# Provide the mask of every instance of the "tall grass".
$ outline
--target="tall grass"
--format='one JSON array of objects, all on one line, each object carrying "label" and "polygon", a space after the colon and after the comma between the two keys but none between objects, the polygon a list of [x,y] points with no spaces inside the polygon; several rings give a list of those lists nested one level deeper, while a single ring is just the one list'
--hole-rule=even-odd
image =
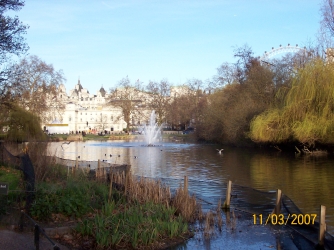
[{"label": "tall grass", "polygon": [[117,203],[113,202],[107,203],[99,214],[95,216],[93,220],[85,220],[77,227],[77,231],[83,235],[95,237],[96,241],[97,247],[102,248],[111,248],[116,247],[127,248],[131,247],[135,248],[139,246],[146,246],[164,238],[168,237],[172,238],[188,231],[188,225],[182,217],[175,217],[175,209],[167,207],[161,204],[156,204],[148,202],[134,206]]}]

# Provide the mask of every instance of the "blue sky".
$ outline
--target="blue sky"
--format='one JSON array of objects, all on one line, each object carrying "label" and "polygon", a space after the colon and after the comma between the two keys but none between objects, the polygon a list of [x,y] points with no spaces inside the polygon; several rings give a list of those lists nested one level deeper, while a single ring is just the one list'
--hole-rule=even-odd
[{"label": "blue sky", "polygon": [[302,46],[315,42],[320,19],[320,0],[188,0],[160,0],[156,1],[144,0],[103,0],[27,0],[24,7],[17,14],[22,22],[30,26],[26,38],[30,47],[29,54],[36,55],[46,62],[53,65],[57,71],[62,69],[67,80],[65,84],[67,90],[73,89],[79,78],[83,86],[94,94],[102,85],[107,91],[111,87],[115,87],[120,80],[127,76],[133,82],[138,79],[146,85],[149,80],[159,81],[165,78],[174,85],[184,84],[188,79],[196,78],[203,81],[210,79],[215,75],[219,66],[224,62],[234,62],[233,49],[248,44],[258,57],[273,47],[290,44]]}]

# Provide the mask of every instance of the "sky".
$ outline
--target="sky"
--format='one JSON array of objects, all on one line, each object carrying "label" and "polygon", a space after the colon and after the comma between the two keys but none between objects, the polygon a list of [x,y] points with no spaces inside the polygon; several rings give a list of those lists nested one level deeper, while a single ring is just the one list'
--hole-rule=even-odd
[{"label": "sky", "polygon": [[319,28],[321,0],[167,0],[103,0],[26,0],[25,5],[21,10],[15,13],[23,23],[30,26],[25,37],[30,48],[28,54],[37,56],[48,64],[52,64],[57,71],[62,70],[66,79],[65,85],[67,90],[73,89],[79,78],[83,87],[94,94],[102,87],[108,90],[117,86],[120,80],[128,76],[131,82],[140,81],[145,85],[150,81],[159,81],[166,79],[174,86],[181,85],[192,79],[207,81],[217,74],[217,68],[224,62],[234,63],[233,50],[246,44],[252,48],[255,56],[260,56],[266,51],[270,51],[272,47],[285,46],[289,44],[303,46],[316,43],[316,34]]}]

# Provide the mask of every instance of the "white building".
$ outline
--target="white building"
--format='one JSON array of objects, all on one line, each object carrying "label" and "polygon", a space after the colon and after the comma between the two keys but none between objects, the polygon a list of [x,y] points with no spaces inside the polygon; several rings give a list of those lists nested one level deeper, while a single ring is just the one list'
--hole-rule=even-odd
[{"label": "white building", "polygon": [[[118,133],[123,131],[127,127],[127,123],[123,119],[122,109],[116,105],[111,105],[110,103],[116,103],[122,100],[127,100],[132,102],[135,106],[135,112],[131,112],[130,118],[131,122],[130,126],[139,126],[148,123],[151,112],[149,103],[152,103],[152,96],[145,92],[130,88],[119,88],[111,100],[109,95],[102,86],[96,94],[90,94],[88,90],[83,88],[79,80],[74,89],[70,90],[68,95],[64,84],[59,85],[58,102],[50,100],[48,104],[50,108],[48,114],[44,117],[48,117],[49,121],[45,121],[42,128],[52,131],[68,131],[72,133],[84,131],[87,133],[96,133],[105,131]],[[191,90],[186,86],[179,86],[177,87],[172,87],[170,95],[173,98],[186,94]],[[52,124],[55,120],[59,121],[56,126]]]},{"label": "white building", "polygon": [[[54,115],[59,117],[52,117],[52,120],[59,120],[60,124],[68,124],[69,131],[75,133],[76,131],[95,132],[108,131],[121,132],[127,125],[121,117],[121,109],[119,108],[106,105],[106,99],[108,95],[102,86],[99,91],[97,91],[96,95],[90,94],[88,90],[82,87],[79,80],[74,89],[70,90],[68,95],[67,95],[65,86],[61,83],[58,96],[65,106],[65,110],[57,115],[53,112]],[[42,127],[50,127],[51,121],[47,124],[43,124]]]}]

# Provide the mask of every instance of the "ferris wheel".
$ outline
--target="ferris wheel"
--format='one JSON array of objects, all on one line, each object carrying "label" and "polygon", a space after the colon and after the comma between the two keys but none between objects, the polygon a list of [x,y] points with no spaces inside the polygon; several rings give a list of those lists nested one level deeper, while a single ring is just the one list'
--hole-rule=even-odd
[{"label": "ferris wheel", "polygon": [[306,47],[302,48],[297,46],[299,45],[297,43],[296,46],[293,46],[289,44],[287,46],[283,46],[281,45],[277,48],[272,47],[272,50],[270,51],[265,51],[263,55],[259,58],[260,62],[265,62],[269,59],[279,54],[286,53],[292,53],[303,52],[307,52]]}]

